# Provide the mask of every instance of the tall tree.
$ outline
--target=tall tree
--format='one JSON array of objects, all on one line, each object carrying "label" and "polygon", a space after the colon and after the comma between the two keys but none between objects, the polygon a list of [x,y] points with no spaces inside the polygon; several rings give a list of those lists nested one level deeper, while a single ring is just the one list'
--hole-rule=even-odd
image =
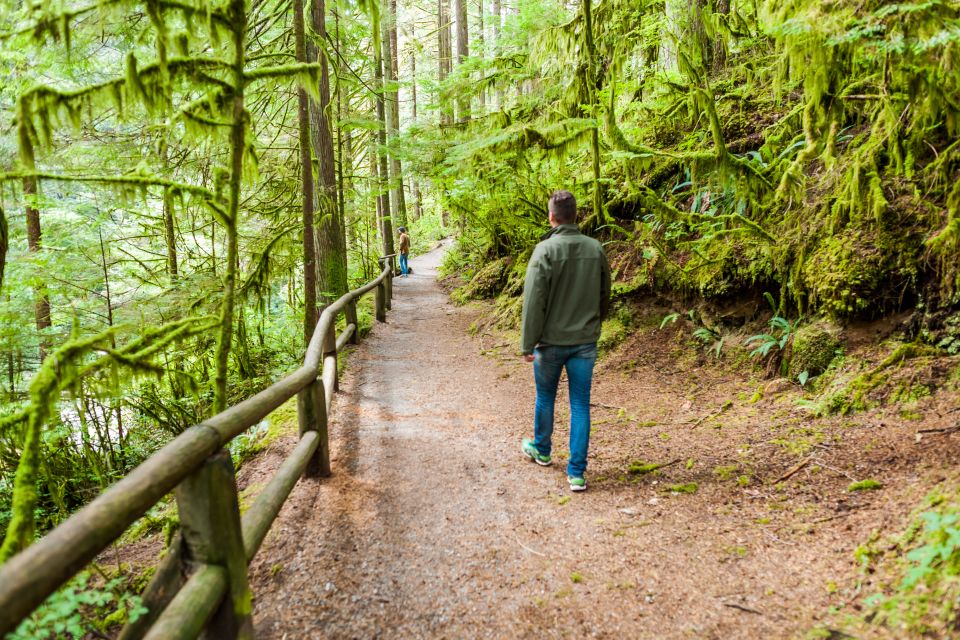
[{"label": "tall tree", "polygon": [[[478,0],[478,6],[479,10],[478,14],[477,43],[477,51],[482,58],[486,58],[485,43],[485,19],[484,10],[485,12],[484,0]],[[486,88],[484,88],[478,93],[478,98],[481,114],[485,113],[486,109]]]},{"label": "tall tree", "polygon": [[[301,191],[303,260],[304,280],[304,319],[303,332],[305,345],[309,343],[315,329],[318,318],[317,301],[317,279],[316,246],[314,228],[314,196],[313,165],[311,149],[310,102],[305,88],[301,86],[298,90],[298,126],[301,173]],[[296,58],[300,62],[308,62],[305,35],[304,4],[303,0],[294,0],[292,7]]]},{"label": "tall tree", "polygon": [[[587,60],[587,80],[589,100],[592,111],[591,116],[598,119],[599,115],[597,102],[596,71],[596,56],[593,29],[593,20],[591,4],[591,0],[582,0],[584,23],[584,30]],[[594,182],[593,189],[593,224],[598,225],[602,223],[602,206],[599,133],[599,122],[591,131],[592,165]]]},{"label": "tall tree", "polygon": [[[417,87],[416,58],[416,51],[412,47],[410,52],[411,76],[411,87],[412,119],[414,124],[416,124],[418,116]],[[412,218],[415,222],[422,216],[422,198],[417,178],[413,175],[411,178],[411,193],[413,201],[413,209]],[[415,35],[413,40],[416,41]]]},{"label": "tall tree", "polygon": [[[502,25],[502,9],[501,0],[493,0],[492,9],[493,35],[493,54],[497,58],[500,54],[500,37]],[[502,109],[504,104],[504,89],[498,84],[496,91],[496,105],[498,109]]]},{"label": "tall tree", "polygon": [[[20,162],[25,175],[22,181],[22,187],[24,199],[28,246],[28,250],[35,254],[40,252],[42,244],[42,233],[38,203],[39,193],[39,182],[36,176],[36,164],[34,146],[29,131],[29,117],[23,97],[18,104],[18,119]],[[49,344],[49,338],[46,334],[51,325],[51,308],[46,286],[42,280],[37,277],[34,281],[34,314],[39,343],[39,360],[44,360]]]},{"label": "tall tree", "polygon": [[385,109],[386,93],[384,83],[384,52],[389,50],[389,37],[383,37],[374,42],[375,56],[374,63],[376,102],[376,114],[378,122],[377,136],[378,180],[378,199],[381,224],[380,225],[384,255],[394,254],[393,229],[391,214],[389,191],[389,164],[387,152],[387,119]]},{"label": "tall tree", "polygon": [[[457,61],[458,65],[463,64],[469,55],[469,34],[468,23],[467,0],[455,0],[457,31]],[[457,120],[461,123],[465,123],[469,121],[471,117],[471,108],[469,94],[463,96],[461,91],[461,96],[458,101],[457,108]]]},{"label": "tall tree", "polygon": [[[347,269],[343,231],[340,223],[337,200],[336,160],[330,123],[328,115],[331,103],[328,65],[324,48],[308,42],[307,56],[312,61],[316,61],[320,66],[318,89],[320,101],[311,106],[311,135],[318,162],[317,214],[319,218],[316,225],[317,263],[317,293],[319,301],[324,305],[337,299],[347,290]],[[325,0],[312,0],[312,28],[319,42],[325,42],[327,37],[325,9]]]},{"label": "tall tree", "polygon": [[399,132],[399,109],[398,58],[398,36],[397,27],[396,0],[390,0],[390,14],[383,24],[387,29],[384,52],[384,62],[387,88],[386,95],[386,104],[387,134],[391,145],[390,160],[390,187],[391,207],[399,225],[403,226],[407,224],[406,206],[404,194],[402,169],[400,160],[395,149],[395,142]]},{"label": "tall tree", "polygon": [[437,100],[440,110],[440,117],[441,125],[450,125],[453,121],[452,110],[447,102],[442,99],[442,86],[452,69],[452,39],[449,0],[437,0],[438,44],[438,54],[437,58],[438,68],[438,82],[441,87]]}]

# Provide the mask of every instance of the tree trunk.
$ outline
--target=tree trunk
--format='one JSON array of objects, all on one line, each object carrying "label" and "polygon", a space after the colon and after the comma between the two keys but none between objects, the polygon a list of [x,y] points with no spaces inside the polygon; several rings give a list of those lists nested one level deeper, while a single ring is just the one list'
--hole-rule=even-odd
[{"label": "tree trunk", "polygon": [[[385,98],[387,134],[391,144],[395,142],[399,129],[399,91],[397,83],[398,76],[396,8],[396,0],[390,0],[391,13],[383,21],[384,68],[387,88]],[[399,226],[405,226],[407,222],[406,217],[406,208],[403,187],[401,164],[395,150],[390,153],[390,186],[391,208]]]},{"label": "tree trunk", "polygon": [[708,70],[712,67],[713,61],[713,44],[710,39],[705,27],[702,14],[708,0],[688,0],[688,7],[690,38],[698,54],[704,69]]},{"label": "tree trunk", "polygon": [[[500,41],[499,43],[502,24],[502,9],[501,0],[493,0],[492,18],[493,22],[494,57],[499,56],[501,52]],[[502,110],[504,103],[504,90],[499,87],[496,90],[496,107]]]},{"label": "tree trunk", "polygon": [[[38,253],[42,246],[42,235],[39,211],[36,201],[39,189],[37,177],[28,175],[22,180],[29,253]],[[35,324],[38,336],[40,362],[44,360],[50,343],[47,331],[51,326],[51,312],[48,294],[45,285],[41,282],[34,287],[34,302]],[[27,121],[28,116],[26,107],[21,101],[18,106],[19,150],[22,168],[27,174],[36,173],[35,155]]]},{"label": "tree trunk", "polygon": [[171,283],[177,282],[178,274],[178,259],[176,245],[176,239],[174,215],[173,210],[173,194],[169,189],[165,189],[163,200],[163,213],[164,235],[167,252],[166,260],[167,274]]},{"label": "tree trunk", "polygon": [[[588,80],[590,103],[593,108],[592,117],[599,118],[598,107],[596,97],[597,90],[596,84],[595,59],[595,53],[593,35],[591,0],[583,0],[586,52],[588,59]],[[598,225],[603,221],[602,206],[599,136],[599,127],[595,126],[591,132],[592,161],[594,182],[593,195],[593,224]]]},{"label": "tree trunk", "polygon": [[[345,293],[347,289],[347,268],[336,200],[336,162],[330,125],[327,115],[330,103],[329,76],[325,54],[322,49],[308,42],[307,56],[311,60],[315,60],[321,64],[319,88],[320,103],[311,105],[311,132],[314,150],[317,156],[319,181],[317,192],[317,211],[319,219],[316,234],[318,275],[317,280],[318,301],[325,306]],[[326,39],[325,0],[313,0],[312,23],[313,30],[321,41]]]},{"label": "tree trunk", "polygon": [[246,142],[245,135],[247,115],[244,104],[245,80],[245,36],[247,21],[244,0],[231,0],[229,8],[230,19],[233,27],[232,106],[233,110],[230,137],[230,155],[231,161],[228,208],[226,219],[226,237],[227,250],[223,297],[221,303],[220,330],[217,339],[215,360],[216,364],[213,414],[222,411],[227,407],[227,380],[229,355],[231,349],[238,254],[238,227],[242,177]]},{"label": "tree trunk", "polygon": [[[478,20],[477,43],[477,53],[483,58],[485,58],[485,35],[484,0],[478,0],[479,9]],[[486,112],[486,87],[479,92],[478,98],[481,115]],[[481,83],[483,79],[481,76]]]},{"label": "tree trunk", "polygon": [[[315,247],[314,216],[314,202],[315,196],[311,147],[310,110],[310,102],[305,89],[301,87],[298,91],[298,127],[302,183],[301,196],[303,232],[304,306],[304,322],[303,327],[304,345],[309,344],[318,320],[317,301],[317,271]],[[307,59],[303,0],[293,0],[293,20],[296,60],[305,63]]]},{"label": "tree trunk", "polygon": [[[441,85],[451,71],[452,59],[452,39],[449,0],[438,0],[438,80]],[[440,107],[441,115],[441,125],[448,125],[453,123],[453,114],[449,104],[445,104],[438,90],[437,103]]]},{"label": "tree trunk", "polygon": [[[416,123],[418,115],[416,61],[416,54],[412,50],[410,54],[412,118],[413,122]],[[413,202],[412,221],[418,220],[422,215],[421,205],[422,207],[421,196],[419,186],[415,177],[411,177],[411,193]]]},{"label": "tree trunk", "polygon": [[[457,58],[458,66],[463,63],[469,55],[468,30],[467,5],[467,0],[455,0],[457,29]],[[471,117],[471,111],[470,98],[466,97],[458,100],[457,111],[457,121],[461,123],[465,123],[469,121]]]},{"label": "tree trunk", "polygon": [[389,195],[389,176],[388,159],[386,151],[386,141],[387,120],[385,110],[385,92],[383,78],[384,65],[383,54],[383,49],[389,49],[389,42],[388,38],[382,38],[380,46],[375,52],[374,69],[375,73],[376,113],[379,125],[377,132],[378,147],[377,154],[379,162],[378,171],[378,199],[381,224],[380,226],[383,250],[383,255],[389,255],[394,253],[393,232]]},{"label": "tree trunk", "polygon": [[[720,36],[719,30],[715,37],[712,50],[713,54],[713,58],[712,62],[714,70],[722,70],[726,65],[728,53],[726,40]],[[730,7],[730,0],[717,0],[714,7],[714,13],[725,16],[729,15]]]}]

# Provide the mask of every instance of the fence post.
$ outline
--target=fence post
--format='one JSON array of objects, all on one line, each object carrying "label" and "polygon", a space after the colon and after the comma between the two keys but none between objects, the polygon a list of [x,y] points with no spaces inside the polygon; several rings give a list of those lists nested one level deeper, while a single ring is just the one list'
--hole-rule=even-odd
[{"label": "fence post", "polygon": [[[184,480],[175,491],[178,507],[187,566],[196,569],[198,565],[208,564],[222,566],[226,570],[229,582],[227,594],[208,623],[207,634],[213,638],[253,638],[252,596],[247,577],[247,566],[243,544],[235,474],[231,456],[225,448],[213,455],[195,472]],[[197,611],[198,617],[205,612]]]},{"label": "fence post", "polygon": [[328,437],[326,404],[324,386],[321,378],[315,378],[308,386],[298,393],[297,400],[299,433],[301,436],[308,431],[317,431],[319,438],[319,446],[306,467],[305,476],[310,477],[326,477],[330,475],[329,445]]},{"label": "fence post", "polygon": [[375,292],[376,318],[377,322],[386,322],[386,311],[387,307],[386,302],[386,289],[385,280],[377,284]]},{"label": "fence post", "polygon": [[336,323],[332,322],[324,338],[322,349],[324,371],[327,367],[332,366],[334,370],[331,393],[335,392],[339,390],[338,368],[337,365],[338,355],[336,347]]},{"label": "fence post", "polygon": [[357,311],[357,303],[355,298],[351,298],[348,302],[345,309],[345,316],[347,325],[353,324],[355,328],[348,342],[355,345],[359,343],[359,327]]},{"label": "fence post", "polygon": [[385,280],[385,306],[386,310],[392,310],[392,282],[394,274],[396,270],[395,263],[395,256],[391,256],[387,259],[390,269],[389,273]]}]

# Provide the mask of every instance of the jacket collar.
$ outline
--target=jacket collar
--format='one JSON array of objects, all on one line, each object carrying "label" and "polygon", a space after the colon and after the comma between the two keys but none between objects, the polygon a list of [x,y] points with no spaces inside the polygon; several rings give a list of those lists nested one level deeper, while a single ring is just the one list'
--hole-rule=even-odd
[{"label": "jacket collar", "polygon": [[580,233],[578,226],[574,223],[570,223],[568,224],[563,224],[552,228],[541,237],[541,241],[545,240],[556,235],[579,235]]}]

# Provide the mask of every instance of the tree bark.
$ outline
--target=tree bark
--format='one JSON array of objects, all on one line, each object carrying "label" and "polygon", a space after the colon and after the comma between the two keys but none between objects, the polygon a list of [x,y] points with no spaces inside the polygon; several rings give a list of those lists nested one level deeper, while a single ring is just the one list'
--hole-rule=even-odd
[{"label": "tree bark", "polygon": [[[449,0],[438,0],[438,80],[441,85],[451,71],[452,59],[452,39]],[[453,123],[453,114],[449,104],[446,103],[438,93],[437,102],[440,106],[441,118],[441,125],[448,125]]]},{"label": "tree bark", "polygon": [[[308,42],[307,56],[311,60],[316,60],[321,66],[319,87],[320,103],[311,105],[311,132],[314,148],[318,161],[317,213],[319,217],[316,226],[317,264],[317,286],[318,302],[324,306],[335,300],[347,291],[347,266],[336,200],[337,194],[335,159],[331,129],[327,115],[331,101],[327,60],[323,50]],[[326,39],[325,0],[312,0],[312,29],[321,41]]]},{"label": "tree bark", "polygon": [[[467,0],[455,0],[457,31],[457,58],[458,66],[464,63],[469,54],[469,45],[467,9]],[[471,112],[470,97],[458,99],[457,110],[457,121],[461,123],[465,123],[469,121],[471,117]]]},{"label": "tree bark", "polygon": [[[309,344],[318,320],[317,301],[317,273],[314,222],[314,204],[315,196],[311,147],[310,108],[309,99],[305,89],[301,86],[298,90],[298,122],[302,188],[301,195],[303,235],[304,303],[304,322],[303,327],[304,345]],[[294,0],[292,8],[296,59],[300,62],[307,62],[307,57],[303,0]]]},{"label": "tree bark", "polygon": [[383,250],[383,255],[389,255],[394,253],[393,232],[389,194],[389,172],[386,145],[387,120],[385,110],[385,92],[383,78],[384,67],[383,52],[384,48],[389,49],[389,39],[381,38],[380,46],[375,52],[374,69],[375,73],[376,113],[379,125],[377,132],[378,145],[377,149],[378,165],[378,199],[381,224],[380,228]]},{"label": "tree bark", "polygon": [[238,226],[244,156],[246,152],[245,132],[247,115],[244,104],[245,82],[245,36],[247,21],[244,0],[231,0],[229,7],[230,20],[233,26],[232,101],[232,117],[230,137],[230,150],[231,166],[229,180],[229,195],[226,222],[227,249],[223,296],[221,303],[220,330],[217,339],[215,359],[216,364],[213,414],[223,411],[227,405],[227,382],[229,354],[231,350],[238,255]]},{"label": "tree bark", "polygon": [[176,244],[176,239],[174,215],[173,210],[173,195],[169,189],[165,189],[163,200],[163,213],[164,235],[167,252],[166,260],[167,274],[171,283],[177,282],[178,274],[178,258]]},{"label": "tree bark", "polygon": [[[727,43],[717,32],[712,47],[713,57],[712,62],[714,71],[723,69],[726,65],[728,53]],[[717,0],[714,7],[714,13],[725,16],[729,15],[730,7],[730,0]]]},{"label": "tree bark", "polygon": [[[479,9],[478,18],[477,43],[477,51],[481,58],[485,58],[485,32],[484,0],[478,0]],[[478,95],[478,99],[481,115],[485,113],[486,109],[486,88],[483,88]],[[481,76],[481,83],[483,79]]]},{"label": "tree bark", "polygon": [[[594,47],[591,0],[583,0],[586,52],[588,59],[588,82],[590,97],[590,102],[594,112],[590,116],[598,119],[596,94],[595,49]],[[600,224],[603,219],[601,185],[599,135],[599,127],[595,126],[591,132],[592,162],[594,182],[593,194],[593,224]]]},{"label": "tree bark", "polygon": [[[418,115],[417,110],[418,106],[417,101],[416,53],[411,51],[410,59],[411,63],[411,84],[412,114],[413,122],[416,123]],[[411,178],[411,192],[413,203],[412,221],[417,221],[422,215],[422,205],[421,196],[418,183],[416,178]]]},{"label": "tree bark", "polygon": [[[390,15],[385,17],[383,22],[384,32],[384,56],[383,61],[387,88],[385,97],[387,134],[391,144],[395,143],[399,130],[399,89],[397,84],[398,76],[398,64],[396,10],[396,0],[390,0]],[[394,150],[389,153],[390,161],[390,187],[391,209],[394,213],[399,226],[405,226],[407,222],[406,217],[406,208],[403,187],[401,163]]]},{"label": "tree bark", "polygon": [[[40,251],[42,246],[42,234],[39,211],[36,200],[39,191],[37,178],[32,175],[27,175],[22,181],[29,252],[36,253]],[[42,363],[49,347],[49,338],[46,334],[51,325],[51,312],[48,294],[44,283],[41,282],[34,286],[34,302],[35,324],[38,335],[39,357]],[[28,115],[25,104],[18,102],[18,113],[19,151],[22,168],[27,174],[34,174],[36,170],[34,150],[27,121]]]},{"label": "tree bark", "polygon": [[[499,56],[501,52],[500,40],[500,36],[502,24],[502,9],[501,0],[493,0],[492,16],[493,24],[494,56]],[[499,87],[496,90],[496,106],[499,110],[503,108],[505,95],[503,89]]]}]

